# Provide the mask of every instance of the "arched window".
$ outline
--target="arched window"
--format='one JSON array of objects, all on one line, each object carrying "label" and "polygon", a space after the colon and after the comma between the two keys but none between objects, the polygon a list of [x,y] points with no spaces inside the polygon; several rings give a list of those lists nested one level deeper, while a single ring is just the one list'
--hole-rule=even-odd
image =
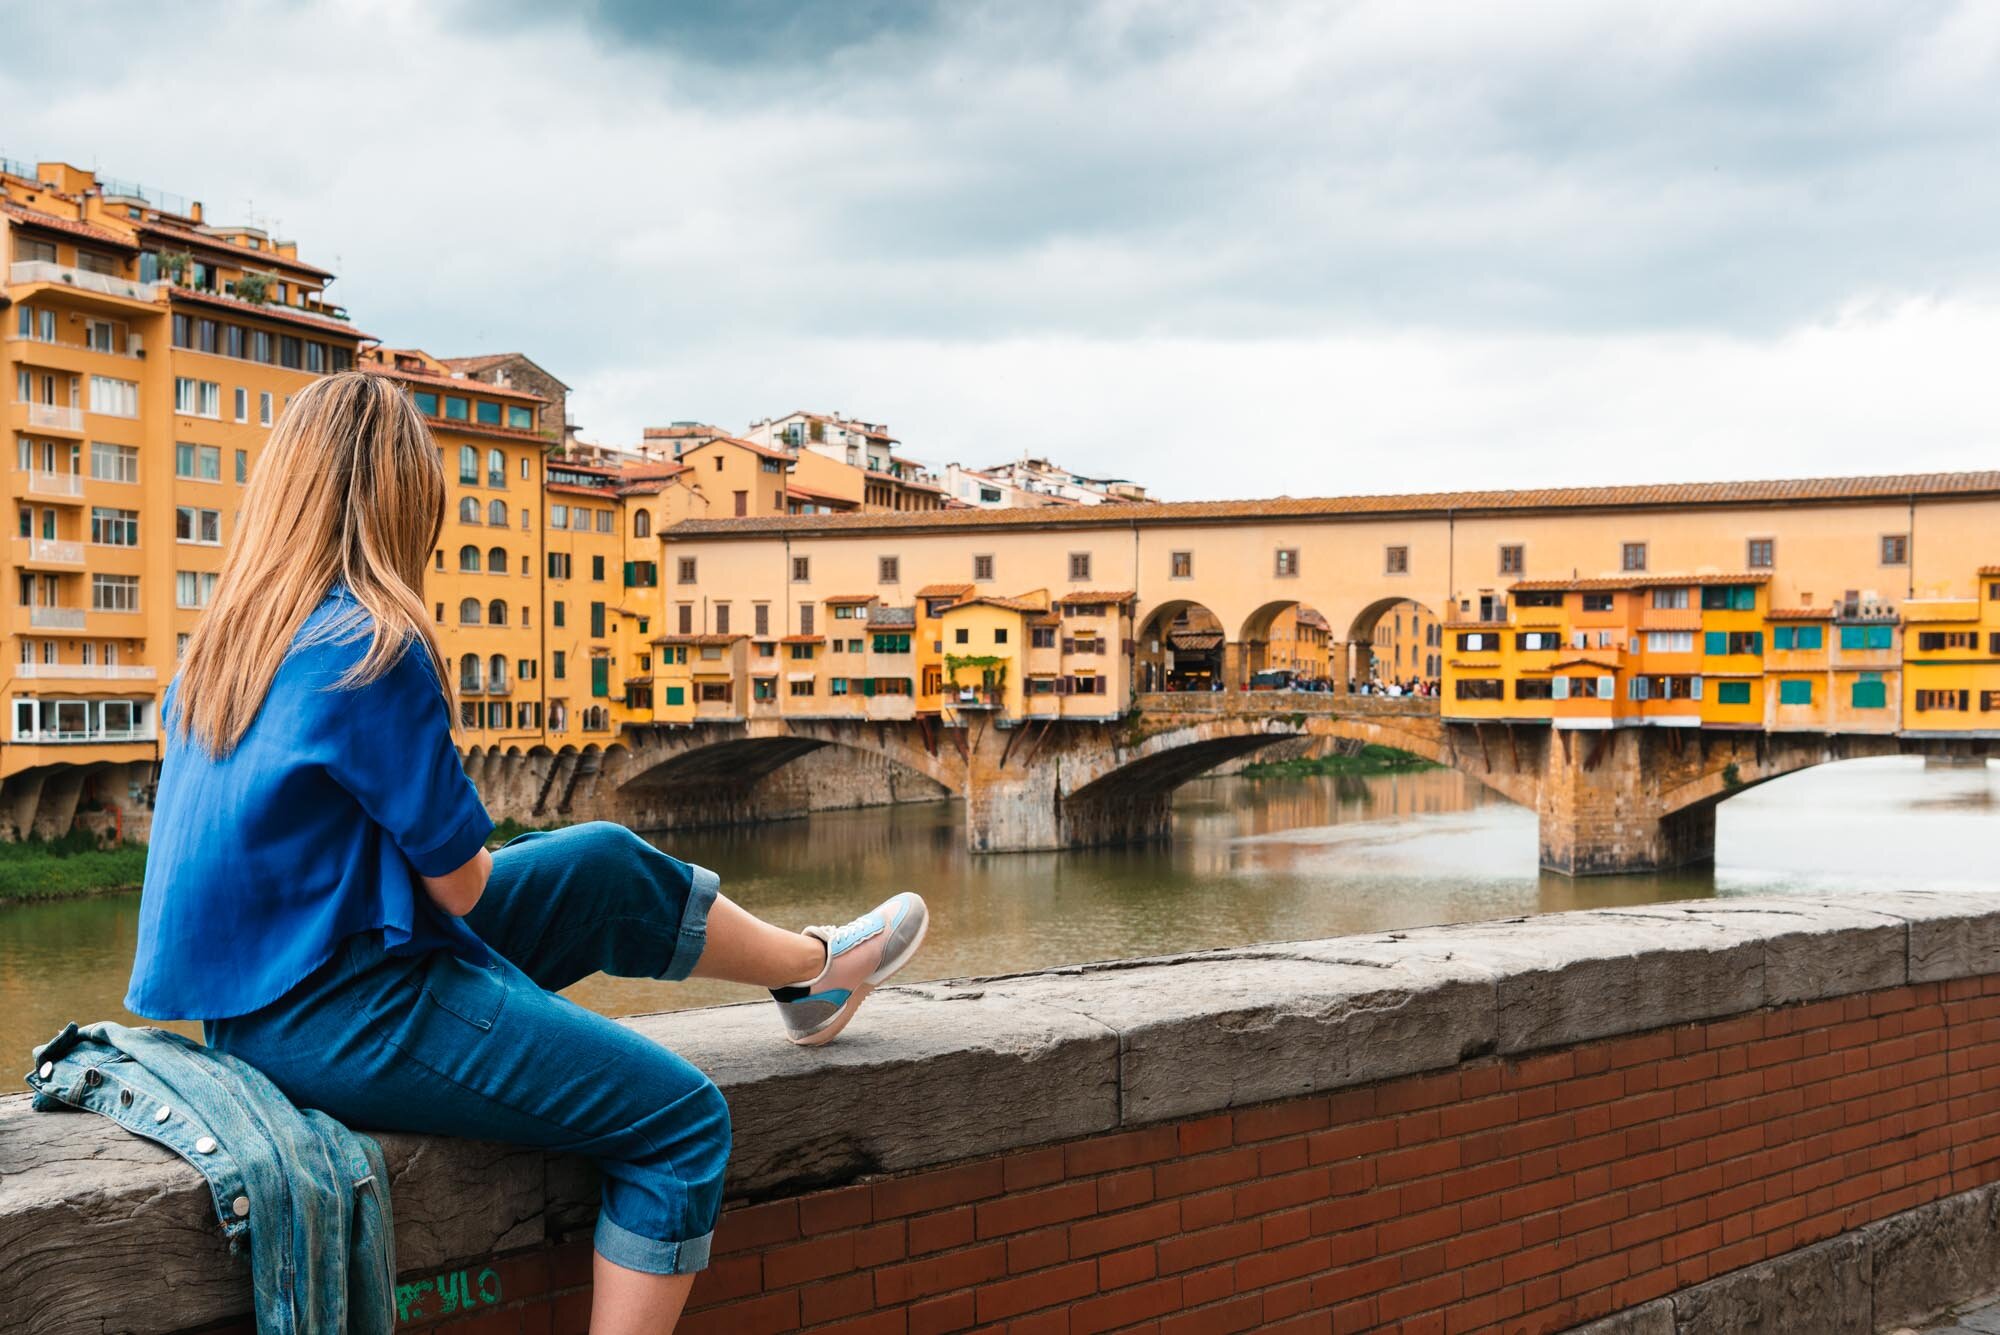
[{"label": "arched window", "polygon": [[503,691],[507,688],[507,660],[504,655],[494,654],[490,660],[488,670],[488,679],[494,692]]},{"label": "arched window", "polygon": [[481,624],[481,602],[475,598],[464,598],[459,605],[459,624],[469,626],[476,626]]},{"label": "arched window", "polygon": [[488,608],[488,625],[503,626],[507,624],[507,604],[502,599],[493,599]]},{"label": "arched window", "polygon": [[475,546],[469,544],[461,547],[459,554],[459,571],[470,573],[478,573],[481,569],[481,557],[479,549]]},{"label": "arched window", "polygon": [[464,497],[459,504],[459,522],[470,524],[481,524],[482,511],[479,503],[475,497]]},{"label": "arched window", "polygon": [[510,568],[505,549],[497,546],[489,550],[487,567],[490,572],[506,576]]},{"label": "arched window", "polygon": [[465,445],[460,448],[459,470],[461,483],[477,484],[479,477],[479,456],[476,446]]},{"label": "arched window", "polygon": [[478,692],[481,688],[481,658],[475,654],[465,654],[460,661],[460,678],[459,689],[464,693]]},{"label": "arched window", "polygon": [[633,523],[633,534],[635,538],[646,538],[650,536],[652,523],[650,511],[640,508],[635,511]]},{"label": "arched window", "polygon": [[503,500],[495,499],[488,505],[488,522],[494,526],[505,527],[508,521],[508,509],[506,504]]},{"label": "arched window", "polygon": [[489,449],[487,457],[488,485],[498,487],[506,485],[505,455],[501,449]]}]

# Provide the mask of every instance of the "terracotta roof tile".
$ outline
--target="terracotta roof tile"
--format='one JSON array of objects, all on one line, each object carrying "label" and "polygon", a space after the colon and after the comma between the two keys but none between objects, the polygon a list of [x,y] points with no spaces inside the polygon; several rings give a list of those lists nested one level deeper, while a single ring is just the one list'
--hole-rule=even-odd
[{"label": "terracotta roof tile", "polygon": [[97,243],[134,251],[138,247],[132,240],[117,233],[75,220],[46,213],[8,201],[0,201],[0,213],[23,225],[37,227],[87,239]]},{"label": "terracotta roof tile", "polygon": [[830,503],[851,509],[859,506],[861,502],[845,497],[803,486],[795,482],[788,482],[786,488],[787,495],[818,502]]},{"label": "terracotta roof tile", "polygon": [[1216,648],[1224,642],[1224,634],[1219,631],[1209,631],[1203,632],[1186,631],[1169,633],[1169,642],[1175,649],[1204,650]]},{"label": "terracotta roof tile", "polygon": [[1185,524],[1235,520],[1415,516],[1527,510],[1577,510],[1813,504],[1920,497],[2000,494],[2000,470],[1969,472],[1623,486],[1474,491],[1366,496],[1222,501],[1119,503],[1083,507],[988,509],[690,520],[676,526],[678,536],[752,537],[775,533],[902,531]]},{"label": "terracotta roof tile", "polygon": [[650,643],[660,645],[728,646],[749,637],[739,634],[691,634],[687,635],[666,635],[653,638]]},{"label": "terracotta roof tile", "polygon": [[[783,451],[769,448],[753,442],[724,434],[691,447],[684,452],[683,457],[714,445],[726,443],[743,448],[763,457],[791,461],[791,456]],[[701,521],[705,522],[739,522],[737,521]]]},{"label": "terracotta roof tile", "polygon": [[825,637],[816,635],[793,635],[780,637],[779,643],[790,645],[803,644],[819,644],[824,642]]},{"label": "terracotta roof tile", "polygon": [[333,278],[333,272],[275,252],[243,246],[206,232],[167,223],[157,219],[135,220],[132,225],[140,232],[179,239],[189,244],[212,248],[240,258],[250,267],[280,268],[324,278]]},{"label": "terracotta roof tile", "polygon": [[972,584],[941,583],[922,586],[915,595],[920,598],[963,597],[973,592],[974,588]]},{"label": "terracotta roof tile", "polygon": [[[402,380],[453,389],[462,394],[472,394],[496,398],[516,399],[539,403],[547,403],[546,397],[528,391],[466,378],[439,375],[403,369],[386,362],[369,362],[360,368]],[[573,465],[581,468],[592,465]]]},{"label": "terracotta roof tile", "polygon": [[172,285],[168,290],[174,301],[191,301],[245,314],[339,334],[358,340],[366,340],[375,337],[347,323],[310,314],[279,303],[252,303],[228,295]]},{"label": "terracotta roof tile", "polygon": [[1063,594],[1052,600],[1059,605],[1068,605],[1110,603],[1124,603],[1133,601],[1137,596],[1135,592],[1130,590],[1121,591],[1086,591]]},{"label": "terracotta roof tile", "polygon": [[1773,608],[1767,614],[1767,619],[1773,621],[1830,621],[1834,614],[1832,608],[1811,608],[1779,609]]},{"label": "terracotta roof tile", "polygon": [[828,595],[819,600],[829,605],[847,605],[868,603],[875,601],[875,595]]},{"label": "terracotta roof tile", "polygon": [[1047,609],[1038,604],[1025,599],[1004,597],[996,595],[986,595],[964,599],[954,604],[950,610],[979,606],[989,606],[1017,612],[1030,613],[1045,613]]}]

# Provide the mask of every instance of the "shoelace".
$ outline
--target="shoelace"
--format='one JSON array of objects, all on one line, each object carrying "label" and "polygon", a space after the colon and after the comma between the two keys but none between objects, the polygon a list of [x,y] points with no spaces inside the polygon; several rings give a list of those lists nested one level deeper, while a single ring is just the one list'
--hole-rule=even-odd
[{"label": "shoelace", "polygon": [[837,956],[860,941],[880,930],[883,924],[877,914],[871,911],[843,926],[818,926],[807,929],[813,934],[821,936],[827,943],[828,958]]}]

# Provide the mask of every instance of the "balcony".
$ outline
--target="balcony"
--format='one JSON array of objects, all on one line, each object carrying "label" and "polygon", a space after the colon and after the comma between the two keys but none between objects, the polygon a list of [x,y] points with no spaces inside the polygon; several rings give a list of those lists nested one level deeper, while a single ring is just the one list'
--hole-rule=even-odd
[{"label": "balcony", "polygon": [[17,476],[25,478],[25,490],[29,495],[81,502],[83,495],[83,478],[81,474],[72,472],[48,472],[32,470],[17,470]]},{"label": "balcony", "polygon": [[18,544],[26,544],[26,553],[19,563],[26,565],[44,566],[48,565],[81,566],[84,559],[83,546],[80,542],[37,538],[17,539],[17,551],[21,550]]},{"label": "balcony", "polygon": [[28,425],[33,429],[70,432],[80,434],[84,431],[84,415],[82,407],[30,402],[25,405]]},{"label": "balcony", "polygon": [[19,261],[10,265],[9,282],[15,285],[39,283],[62,284],[84,292],[131,301],[153,303],[157,301],[163,285],[158,282],[140,282],[113,275],[103,274],[45,261]]},{"label": "balcony", "polygon": [[30,627],[41,629],[70,630],[84,630],[86,623],[84,609],[47,606],[35,606],[30,609]]},{"label": "balcony", "polygon": [[129,728],[81,727],[66,729],[33,729],[15,728],[11,740],[17,744],[74,744],[148,742],[155,740],[155,733],[151,723]]},{"label": "balcony", "polygon": [[22,663],[15,666],[15,677],[49,680],[157,680],[158,669],[148,665],[85,664],[69,663]]}]

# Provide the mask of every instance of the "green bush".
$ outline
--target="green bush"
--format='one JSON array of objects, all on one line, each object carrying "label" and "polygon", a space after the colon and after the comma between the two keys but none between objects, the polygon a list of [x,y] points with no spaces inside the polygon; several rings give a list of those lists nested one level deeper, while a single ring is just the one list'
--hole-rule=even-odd
[{"label": "green bush", "polygon": [[1337,754],[1314,758],[1297,758],[1280,761],[1248,764],[1242,772],[1246,778],[1289,778],[1328,775],[1359,775],[1426,770],[1440,767],[1433,762],[1398,749],[1370,743],[1353,755]]},{"label": "green bush", "polygon": [[0,843],[0,900],[32,900],[138,887],[143,879],[147,850],[144,844],[128,843],[110,849],[99,849],[96,837],[88,831],[74,830],[55,840],[33,839]]}]

